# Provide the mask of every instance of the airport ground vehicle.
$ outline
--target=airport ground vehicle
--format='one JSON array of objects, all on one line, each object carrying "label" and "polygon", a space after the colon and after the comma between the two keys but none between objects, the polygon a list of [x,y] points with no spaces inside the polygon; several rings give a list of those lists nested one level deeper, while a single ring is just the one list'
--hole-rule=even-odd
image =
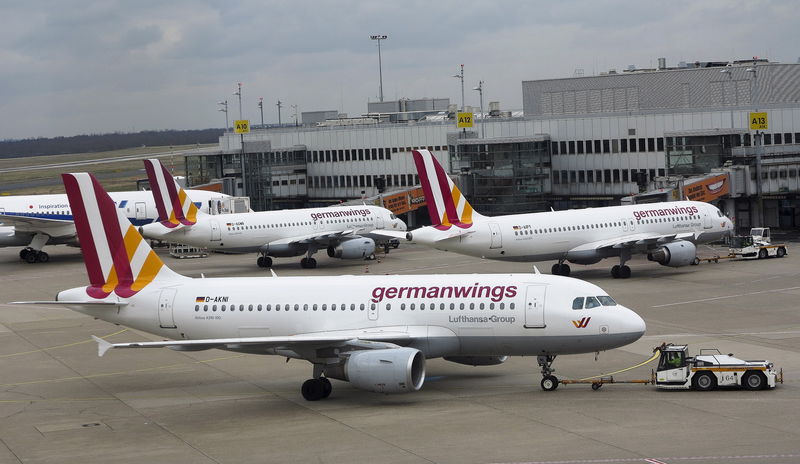
[{"label": "airport ground vehicle", "polygon": [[739,256],[743,258],[762,259],[769,257],[776,257],[781,258],[787,254],[787,248],[785,243],[772,243],[769,228],[752,228],[749,235],[732,237],[731,241],[730,254],[733,256]]},{"label": "airport ground vehicle", "polygon": [[699,355],[692,357],[688,356],[688,345],[680,345],[666,344],[659,348],[661,353],[655,377],[655,383],[658,389],[692,389],[702,391],[707,391],[726,386],[737,386],[752,390],[758,390],[774,388],[777,382],[782,382],[782,372],[778,372],[770,361],[762,360],[743,360],[735,357],[731,354],[722,354],[718,349],[702,349]]}]

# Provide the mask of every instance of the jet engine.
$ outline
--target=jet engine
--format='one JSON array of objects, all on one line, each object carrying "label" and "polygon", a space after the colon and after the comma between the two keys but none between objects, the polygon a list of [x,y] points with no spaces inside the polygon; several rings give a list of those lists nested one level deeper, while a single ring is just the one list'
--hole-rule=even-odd
[{"label": "jet engine", "polygon": [[690,264],[696,259],[696,246],[690,242],[682,240],[678,240],[664,245],[648,252],[648,260],[657,262],[663,266],[678,267],[685,266]]},{"label": "jet engine", "polygon": [[473,366],[479,366],[498,365],[504,363],[508,358],[508,356],[459,356],[447,357],[447,355],[444,359],[451,362],[461,364]]},{"label": "jet engine", "polygon": [[403,347],[399,348],[368,350],[352,352],[342,365],[325,367],[325,375],[330,378],[348,381],[354,386],[363,390],[382,393],[406,393],[418,391],[423,385],[425,378],[425,358],[422,352],[414,348]]},{"label": "jet engine", "polygon": [[292,257],[304,254],[307,250],[306,246],[291,244],[281,244],[277,245],[265,245],[259,250],[267,255],[274,257]]},{"label": "jet engine", "polygon": [[336,246],[329,246],[327,249],[328,256],[333,258],[350,259],[362,259],[374,254],[375,250],[375,243],[373,239],[367,237],[363,237],[345,241]]}]

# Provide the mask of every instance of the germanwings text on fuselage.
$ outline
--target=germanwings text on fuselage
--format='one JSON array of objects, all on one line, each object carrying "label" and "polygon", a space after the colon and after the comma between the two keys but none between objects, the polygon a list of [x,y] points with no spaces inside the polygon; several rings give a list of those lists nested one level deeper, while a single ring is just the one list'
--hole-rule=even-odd
[{"label": "germanwings text on fuselage", "polygon": [[685,207],[666,208],[637,211],[633,212],[634,217],[638,220],[649,217],[658,217],[672,215],[686,214],[693,215],[698,213],[699,209],[694,206]]},{"label": "germanwings text on fuselage", "polygon": [[311,213],[310,215],[313,220],[317,220],[327,218],[334,218],[352,216],[360,216],[365,217],[371,214],[371,211],[367,209],[361,209],[351,210],[347,210],[337,211],[318,213]]},{"label": "germanwings text on fuselage", "polygon": [[462,286],[456,287],[452,286],[432,287],[377,287],[373,289],[371,301],[378,303],[386,299],[419,298],[488,298],[494,302],[498,302],[504,297],[511,298],[517,295],[517,287],[513,285],[509,286],[481,286],[478,282],[471,286]]}]

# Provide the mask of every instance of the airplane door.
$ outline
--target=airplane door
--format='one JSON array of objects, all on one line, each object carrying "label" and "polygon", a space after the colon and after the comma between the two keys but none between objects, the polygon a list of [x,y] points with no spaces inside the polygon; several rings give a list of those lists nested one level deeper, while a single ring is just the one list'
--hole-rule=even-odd
[{"label": "airplane door", "polygon": [[376,220],[376,228],[379,229],[384,229],[384,218],[380,217],[377,217]]},{"label": "airplane door", "polygon": [[703,213],[703,225],[704,229],[711,229],[712,227],[712,219],[708,212],[704,210]]},{"label": "airplane door", "polygon": [[526,290],[525,305],[525,328],[545,328],[544,309],[546,290],[546,285],[529,285]]},{"label": "airplane door", "polygon": [[625,219],[620,219],[620,222],[622,226],[623,232],[627,232],[629,229],[628,221]]},{"label": "airplane door", "polygon": [[371,321],[376,321],[378,318],[378,304],[370,301],[367,302],[368,308],[368,319]]},{"label": "airplane door", "polygon": [[491,240],[490,249],[502,248],[502,238],[500,229],[498,223],[489,223],[490,232],[491,236]]},{"label": "airplane door", "polygon": [[135,218],[138,219],[145,219],[147,218],[146,213],[146,203],[144,202],[136,202],[135,205]]},{"label": "airplane door", "polygon": [[159,300],[159,323],[162,328],[176,328],[174,321],[173,313],[174,299],[178,290],[170,288],[162,289]]},{"label": "airplane door", "polygon": [[211,230],[211,240],[214,241],[220,241],[221,239],[221,233],[219,223],[215,220],[211,219],[213,220],[208,221],[210,222]]}]

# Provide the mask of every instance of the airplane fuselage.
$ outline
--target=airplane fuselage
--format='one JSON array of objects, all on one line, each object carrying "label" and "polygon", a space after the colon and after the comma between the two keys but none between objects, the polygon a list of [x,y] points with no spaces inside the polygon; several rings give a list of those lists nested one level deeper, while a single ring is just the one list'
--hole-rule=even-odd
[{"label": "airplane fuselage", "polygon": [[[141,232],[145,237],[166,240],[218,250],[241,253],[260,251],[266,244],[280,240],[322,234],[334,234],[352,231],[361,236],[370,236],[369,232],[376,229],[385,229],[399,231],[405,230],[405,224],[384,208],[364,205],[354,206],[298,209],[211,216],[207,215],[198,216],[197,223],[191,226],[171,230],[157,223],[142,227]],[[306,249],[298,247],[296,252],[278,252],[275,256],[293,256],[304,253]],[[386,239],[376,236],[375,241]]]},{"label": "airplane fuselage", "polygon": [[[360,329],[371,329],[409,333],[409,345],[423,352],[426,357],[457,356],[569,354],[605,350],[625,345],[640,338],[646,328],[642,319],[632,311],[614,302],[597,285],[558,276],[526,274],[476,275],[374,276],[182,279],[172,282],[152,284],[131,298],[119,310],[87,306],[67,305],[72,309],[101,319],[177,340],[237,338],[292,335]],[[587,309],[573,309],[575,297],[599,297],[609,305]],[[85,287],[60,292],[58,301],[86,300]],[[227,346],[234,351],[292,355],[275,349],[236,348]]]},{"label": "airplane fuselage", "polygon": [[[711,204],[700,202],[682,201],[673,202],[521,214],[493,217],[477,216],[471,226],[459,230],[458,226],[442,227],[426,227],[410,232],[414,241],[427,244],[441,250],[490,259],[513,261],[531,261],[563,259],[569,252],[585,244],[628,237],[632,240],[637,237],[643,238],[654,235],[675,235],[676,239],[703,243],[717,240],[729,233],[732,227],[730,220]],[[587,253],[583,256],[575,256],[576,262],[593,260],[618,255],[619,249],[610,248],[597,254]],[[659,243],[648,243],[636,251],[642,251]]]},{"label": "airplane fuselage", "polygon": [[[7,216],[6,223],[13,219],[24,219],[48,221],[46,225],[36,223],[28,224],[19,221],[0,232],[0,246],[23,246],[29,244],[32,236],[41,233],[49,237],[46,243],[50,245],[57,244],[77,245],[76,234],[71,211],[66,194],[39,195],[0,197],[0,223],[3,223],[3,215]],[[118,207],[134,225],[148,224],[159,219],[151,191],[130,191],[109,193]],[[208,200],[227,196],[221,193],[201,190],[189,190],[190,193],[203,211],[208,211]]]}]

